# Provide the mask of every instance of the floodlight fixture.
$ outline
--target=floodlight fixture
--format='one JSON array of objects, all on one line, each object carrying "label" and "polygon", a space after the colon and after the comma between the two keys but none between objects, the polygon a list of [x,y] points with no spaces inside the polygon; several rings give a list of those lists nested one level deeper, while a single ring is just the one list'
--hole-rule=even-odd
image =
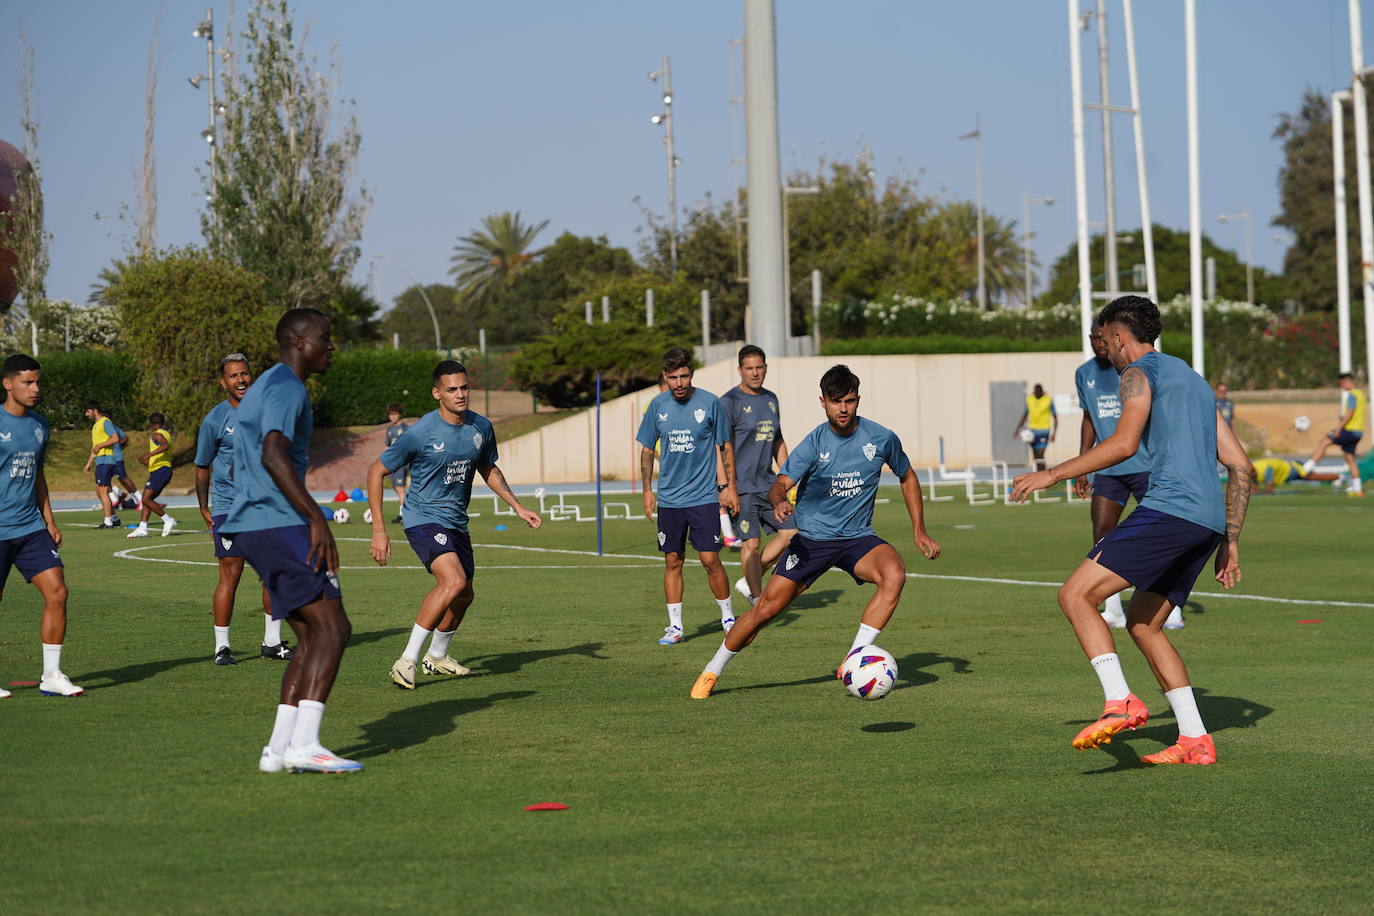
[{"label": "floodlight fixture", "polygon": [[215,133],[211,128],[208,127],[203,129],[200,134],[203,140],[212,146],[216,144]]},{"label": "floodlight fixture", "polygon": [[199,89],[206,77],[202,74],[198,74],[187,78],[188,83],[195,89]]},{"label": "floodlight fixture", "polygon": [[656,114],[650,117],[651,123],[656,125],[662,123],[664,119],[664,115],[660,114]]},{"label": "floodlight fixture", "polygon": [[663,103],[666,105],[672,105],[672,96],[666,92],[663,96]]},{"label": "floodlight fixture", "polygon": [[208,20],[204,20],[196,26],[192,33],[192,37],[196,38],[209,40],[213,38],[213,28],[212,23]]}]

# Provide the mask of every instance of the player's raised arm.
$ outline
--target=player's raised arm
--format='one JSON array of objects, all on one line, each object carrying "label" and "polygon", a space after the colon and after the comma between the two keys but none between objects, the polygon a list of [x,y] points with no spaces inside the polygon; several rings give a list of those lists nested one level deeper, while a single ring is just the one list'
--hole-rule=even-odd
[{"label": "player's raised arm", "polygon": [[1244,449],[1231,427],[1218,411],[1217,416],[1217,458],[1228,470],[1225,500],[1226,538],[1217,550],[1215,562],[1215,578],[1227,589],[1234,587],[1241,580],[1238,541],[1254,486],[1253,467]]},{"label": "player's raised arm", "polygon": [[1105,440],[1078,456],[1052,468],[1019,476],[1014,479],[1012,501],[1024,502],[1032,492],[1045,489],[1061,481],[1112,466],[1134,455],[1138,451],[1145,424],[1149,418],[1152,400],[1150,385],[1144,373],[1139,367],[1131,366],[1122,374],[1120,390],[1122,405],[1121,415],[1115,431]]},{"label": "player's raised arm", "polygon": [[523,506],[510,487],[503,474],[497,465],[491,464],[478,468],[479,472],[490,489],[510,507],[515,511],[516,515],[532,529],[539,529],[543,521],[539,515]]},{"label": "player's raised arm", "polygon": [[383,478],[389,471],[378,458],[369,468],[367,476],[367,490],[369,509],[372,520],[372,533],[370,547],[370,555],[379,566],[386,566],[391,552],[390,538],[385,526],[385,519],[383,505]]}]

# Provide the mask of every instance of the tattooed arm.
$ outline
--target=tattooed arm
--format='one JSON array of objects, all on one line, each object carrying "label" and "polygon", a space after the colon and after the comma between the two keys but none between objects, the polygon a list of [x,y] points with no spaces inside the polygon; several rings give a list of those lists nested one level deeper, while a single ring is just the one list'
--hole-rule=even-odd
[{"label": "tattooed arm", "polygon": [[1215,564],[1216,580],[1229,589],[1241,580],[1238,539],[1243,525],[1254,483],[1252,464],[1231,427],[1218,412],[1217,417],[1217,458],[1229,470],[1225,496],[1226,538],[1217,552]]},{"label": "tattooed arm", "polygon": [[[539,515],[525,508],[520,502],[510,487],[499,467],[493,464],[478,469],[490,489],[509,506],[514,510],[517,516],[531,528],[538,529],[543,522]],[[374,511],[374,521],[377,516]]]},{"label": "tattooed arm", "polygon": [[727,440],[719,449],[720,465],[725,478],[724,488],[719,495],[720,504],[734,514],[739,512],[739,501],[736,483],[735,454],[734,446],[732,441]]},{"label": "tattooed arm", "polygon": [[646,517],[652,520],[655,516],[656,510],[656,500],[653,490],[653,469],[655,457],[655,453],[653,449],[641,446],[640,461],[640,470],[643,489],[643,504]]},{"label": "tattooed arm", "polygon": [[1120,383],[1121,413],[1116,430],[1108,438],[1074,458],[1047,470],[1019,476],[1014,481],[1013,501],[1023,501],[1034,491],[1044,489],[1061,481],[1110,467],[1132,456],[1138,451],[1141,436],[1149,417],[1152,401],[1152,393],[1148,382],[1141,368],[1132,366],[1122,374]]}]

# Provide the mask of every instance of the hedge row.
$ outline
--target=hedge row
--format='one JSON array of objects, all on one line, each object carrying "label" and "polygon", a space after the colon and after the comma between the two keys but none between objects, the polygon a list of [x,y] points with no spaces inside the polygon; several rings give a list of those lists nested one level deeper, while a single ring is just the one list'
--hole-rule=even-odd
[{"label": "hedge row", "polygon": [[85,403],[91,400],[98,402],[115,423],[126,430],[143,428],[146,423],[146,412],[138,405],[136,396],[137,376],[132,357],[127,353],[90,350],[66,353],[40,354],[39,361],[42,368],[40,404],[37,409],[55,428],[72,428],[88,425],[84,415]]}]

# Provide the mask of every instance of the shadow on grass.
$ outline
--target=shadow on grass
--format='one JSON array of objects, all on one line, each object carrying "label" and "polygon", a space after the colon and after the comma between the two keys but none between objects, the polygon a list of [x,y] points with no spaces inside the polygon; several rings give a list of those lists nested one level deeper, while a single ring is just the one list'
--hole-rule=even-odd
[{"label": "shadow on grass", "polygon": [[[1205,688],[1193,687],[1201,717],[1212,735],[1235,728],[1252,728],[1275,709],[1244,698],[1210,694]],[[1113,743],[1099,748],[1114,758],[1114,765],[1094,770],[1085,771],[1083,775],[1094,775],[1148,767],[1127,743],[1141,738],[1160,744],[1147,752],[1152,753],[1174,743],[1178,734],[1173,726],[1159,725],[1119,735]],[[1157,719],[1170,717],[1172,713],[1167,706],[1167,701],[1162,701],[1164,708],[1153,717]],[[1082,725],[1088,722],[1067,722],[1067,725]]]},{"label": "shadow on grass", "polygon": [[[147,662],[116,668],[86,673],[77,677],[76,681],[87,690],[97,690],[141,682],[173,669],[187,665],[200,663],[213,668],[213,657],[209,654]],[[91,683],[97,681],[108,681],[108,683]]]},{"label": "shadow on grass", "polygon": [[422,705],[405,707],[389,714],[379,720],[361,725],[362,743],[337,750],[339,755],[356,759],[375,757],[421,744],[455,730],[458,719],[462,716],[487,709],[499,702],[522,699],[536,694],[536,691],[522,690],[497,693],[484,697],[459,698],[436,701]]},{"label": "shadow on grass", "polygon": [[801,610],[825,607],[835,604],[845,592],[840,589],[831,589],[820,591],[813,591],[808,589],[800,595],[791,603],[790,607]]},{"label": "shadow on grass", "polygon": [[[804,592],[790,604],[788,608],[780,613],[769,622],[769,628],[783,628],[799,620],[801,616],[798,611],[829,606],[836,603],[844,591],[837,589],[814,592]],[[719,622],[712,621],[701,625],[692,634],[687,634],[686,639],[692,639],[707,636],[720,632]],[[736,616],[742,616],[747,609],[743,607],[736,607]]]},{"label": "shadow on grass", "polygon": [[354,633],[349,640],[349,646],[378,642],[393,636],[411,633],[410,627],[392,627],[388,628],[375,630],[364,633]]},{"label": "shadow on grass", "polygon": [[873,723],[868,725],[862,726],[859,730],[863,732],[874,733],[892,733],[908,731],[915,728],[915,723],[903,721],[899,722],[891,722]]},{"label": "shadow on grass", "polygon": [[[491,675],[507,674],[517,672],[527,665],[553,658],[572,655],[580,655],[588,659],[609,660],[609,656],[601,654],[604,644],[600,642],[590,642],[558,649],[531,650],[475,656],[464,661],[476,673]],[[440,681],[426,683],[442,683]]]},{"label": "shadow on grass", "polygon": [[[924,652],[907,655],[898,661],[898,680],[893,689],[897,690],[932,683],[939,680],[938,676],[924,669],[946,664],[951,665],[955,674],[971,673],[971,664],[967,659],[945,656],[938,653]],[[836,680],[833,671],[813,677],[786,682],[752,684],[729,688],[716,688],[715,695],[738,691],[800,686],[823,683]]]}]

